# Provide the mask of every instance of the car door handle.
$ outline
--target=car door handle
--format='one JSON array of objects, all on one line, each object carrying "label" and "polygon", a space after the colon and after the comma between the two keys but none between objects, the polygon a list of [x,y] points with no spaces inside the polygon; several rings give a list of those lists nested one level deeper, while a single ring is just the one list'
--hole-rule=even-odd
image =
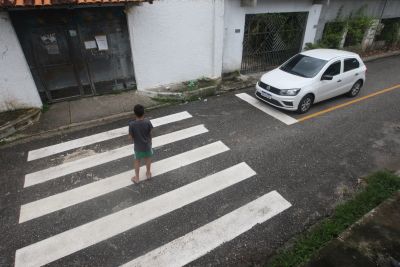
[{"label": "car door handle", "polygon": [[341,82],[343,80],[339,80],[336,82]]}]

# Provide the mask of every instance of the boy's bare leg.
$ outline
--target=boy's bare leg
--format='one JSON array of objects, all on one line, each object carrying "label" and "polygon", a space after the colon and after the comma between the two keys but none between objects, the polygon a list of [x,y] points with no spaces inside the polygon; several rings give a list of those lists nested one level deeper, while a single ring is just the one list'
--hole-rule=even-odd
[{"label": "boy's bare leg", "polygon": [[151,171],[151,166],[152,158],[150,157],[143,159],[145,160],[146,168],[146,176],[149,180],[152,176]]},{"label": "boy's bare leg", "polygon": [[139,178],[140,164],[140,160],[135,159],[134,162],[135,175],[136,176],[132,177],[132,181],[135,183],[138,183],[139,182]]}]

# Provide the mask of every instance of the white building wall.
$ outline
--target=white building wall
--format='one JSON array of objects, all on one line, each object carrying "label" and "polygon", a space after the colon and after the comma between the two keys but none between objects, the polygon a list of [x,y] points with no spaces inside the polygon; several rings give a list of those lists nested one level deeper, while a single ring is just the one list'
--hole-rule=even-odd
[{"label": "white building wall", "polygon": [[[244,32],[245,18],[245,14],[273,13],[288,12],[309,12],[307,24],[304,37],[303,46],[308,42],[313,42],[316,34],[316,28],[315,26],[318,22],[321,10],[321,5],[314,5],[312,0],[279,0],[274,1],[258,0],[256,6],[252,7],[242,7],[240,1],[241,0],[225,0],[224,39],[223,62],[223,72],[226,73],[240,70],[242,58],[242,48]],[[235,32],[236,29],[240,32]]]},{"label": "white building wall", "polygon": [[36,107],[41,109],[42,103],[24,55],[8,14],[8,13],[0,10],[0,112],[3,111],[24,108]]},{"label": "white building wall", "polygon": [[314,43],[317,32],[319,19],[320,19],[320,15],[323,7],[321,4],[315,4],[310,7],[309,14],[307,22],[307,25],[303,42],[303,49],[306,43]]},{"label": "white building wall", "polygon": [[130,39],[137,85],[139,90],[143,90],[163,85],[182,82],[203,77],[217,77],[221,76],[222,64],[224,5],[224,0],[160,0],[150,4],[146,3],[139,6],[129,6],[126,11],[130,35]]}]

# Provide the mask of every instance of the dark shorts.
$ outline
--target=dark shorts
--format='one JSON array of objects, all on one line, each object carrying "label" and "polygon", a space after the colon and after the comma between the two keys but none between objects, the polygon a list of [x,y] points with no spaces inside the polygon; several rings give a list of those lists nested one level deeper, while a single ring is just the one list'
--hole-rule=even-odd
[{"label": "dark shorts", "polygon": [[139,159],[148,158],[153,156],[153,150],[149,150],[151,151],[135,151],[134,156],[135,159]]}]

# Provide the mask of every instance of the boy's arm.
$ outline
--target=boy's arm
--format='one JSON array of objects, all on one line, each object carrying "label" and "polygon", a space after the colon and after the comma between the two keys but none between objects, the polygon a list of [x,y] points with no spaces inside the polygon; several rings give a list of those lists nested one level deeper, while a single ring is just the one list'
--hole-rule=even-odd
[{"label": "boy's arm", "polygon": [[131,141],[134,141],[133,132],[132,127],[133,126],[129,125],[129,137]]},{"label": "boy's arm", "polygon": [[149,129],[150,128],[149,132],[150,140],[152,140],[152,134],[153,126],[151,122],[149,120],[149,127],[150,125]]}]

